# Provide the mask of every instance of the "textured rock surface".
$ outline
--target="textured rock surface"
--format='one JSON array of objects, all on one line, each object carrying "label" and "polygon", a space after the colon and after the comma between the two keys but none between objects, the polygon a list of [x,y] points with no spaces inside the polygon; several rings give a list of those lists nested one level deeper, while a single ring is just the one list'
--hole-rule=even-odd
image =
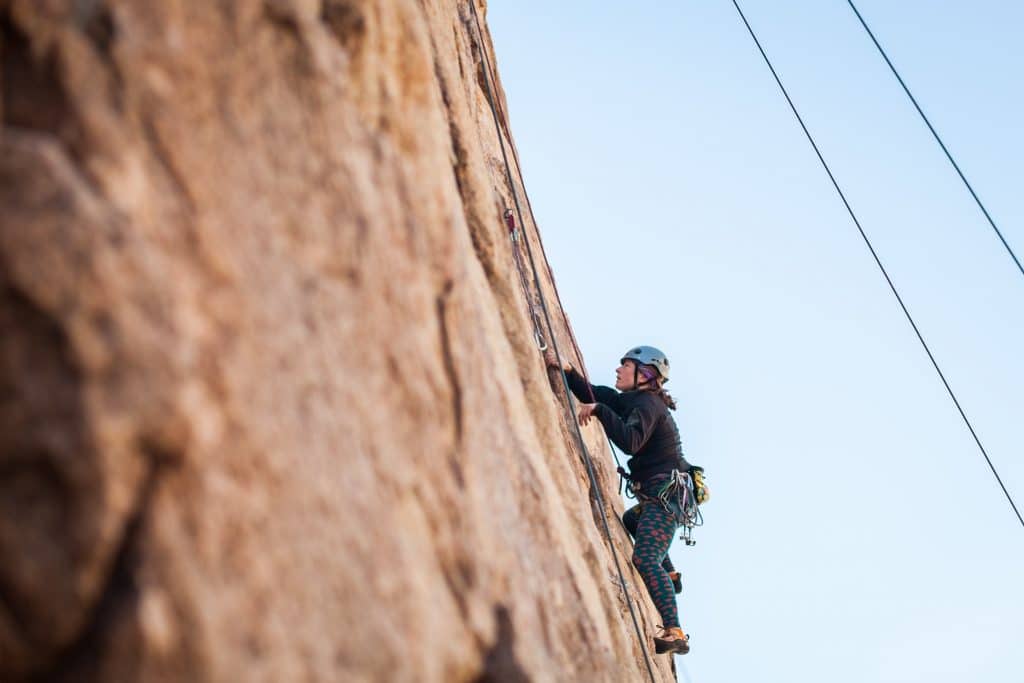
[{"label": "textured rock surface", "polygon": [[[485,94],[479,47],[467,2],[431,0],[0,0],[0,624],[0,680],[409,681],[643,680],[647,676],[559,394],[553,393],[537,350],[500,214],[512,200]],[[615,499],[613,475],[598,429],[586,429],[607,499]],[[648,633],[657,619],[628,562],[624,563]],[[628,543],[615,526],[620,557],[628,557]],[[671,681],[668,661],[660,657],[657,674]]]}]

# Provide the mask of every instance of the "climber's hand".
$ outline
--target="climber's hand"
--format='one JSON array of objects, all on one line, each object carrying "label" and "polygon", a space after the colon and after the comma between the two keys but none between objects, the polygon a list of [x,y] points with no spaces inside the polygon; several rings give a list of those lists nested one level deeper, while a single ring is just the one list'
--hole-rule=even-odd
[{"label": "climber's hand", "polygon": [[[557,355],[552,347],[549,346],[545,351],[544,354],[546,365],[550,368],[559,368],[560,366]],[[561,365],[562,370],[567,372],[573,368],[568,361],[564,361]]]},{"label": "climber's hand", "polygon": [[597,406],[596,402],[588,404],[583,404],[580,409],[578,414],[579,424],[584,426],[588,424],[591,418],[594,417],[594,412]]}]

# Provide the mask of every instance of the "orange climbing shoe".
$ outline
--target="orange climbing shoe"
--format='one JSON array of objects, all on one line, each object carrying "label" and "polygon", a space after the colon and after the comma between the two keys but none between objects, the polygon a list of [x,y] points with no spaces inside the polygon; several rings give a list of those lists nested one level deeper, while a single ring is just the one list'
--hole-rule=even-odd
[{"label": "orange climbing shoe", "polygon": [[690,649],[688,641],[688,636],[678,627],[672,627],[668,628],[662,627],[662,633],[658,636],[654,637],[655,651],[658,654],[670,653],[684,655],[688,653]]},{"label": "orange climbing shoe", "polygon": [[680,594],[682,591],[682,586],[681,575],[679,571],[668,572],[671,580],[675,594]]}]

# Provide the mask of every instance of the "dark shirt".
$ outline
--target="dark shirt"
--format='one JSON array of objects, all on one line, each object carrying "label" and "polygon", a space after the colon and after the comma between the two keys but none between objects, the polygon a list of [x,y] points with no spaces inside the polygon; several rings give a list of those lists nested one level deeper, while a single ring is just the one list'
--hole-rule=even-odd
[{"label": "dark shirt", "polygon": [[662,398],[656,394],[645,391],[630,391],[621,393],[611,387],[591,385],[574,369],[566,373],[569,386],[573,393],[580,401],[598,403],[593,414],[601,423],[607,435],[615,445],[630,457],[627,464],[632,480],[642,483],[657,475],[670,473],[674,470],[687,471],[690,466],[683,454],[677,426]]}]

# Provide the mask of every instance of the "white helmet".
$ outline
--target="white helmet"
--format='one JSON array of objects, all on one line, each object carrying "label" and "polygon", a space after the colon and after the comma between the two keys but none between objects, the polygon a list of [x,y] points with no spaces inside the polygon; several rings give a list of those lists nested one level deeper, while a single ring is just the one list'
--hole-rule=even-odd
[{"label": "white helmet", "polygon": [[654,367],[660,375],[662,382],[667,382],[669,379],[669,362],[665,354],[660,350],[651,346],[637,346],[626,352],[620,360],[620,363],[628,359],[633,360],[640,364],[647,365]]}]

